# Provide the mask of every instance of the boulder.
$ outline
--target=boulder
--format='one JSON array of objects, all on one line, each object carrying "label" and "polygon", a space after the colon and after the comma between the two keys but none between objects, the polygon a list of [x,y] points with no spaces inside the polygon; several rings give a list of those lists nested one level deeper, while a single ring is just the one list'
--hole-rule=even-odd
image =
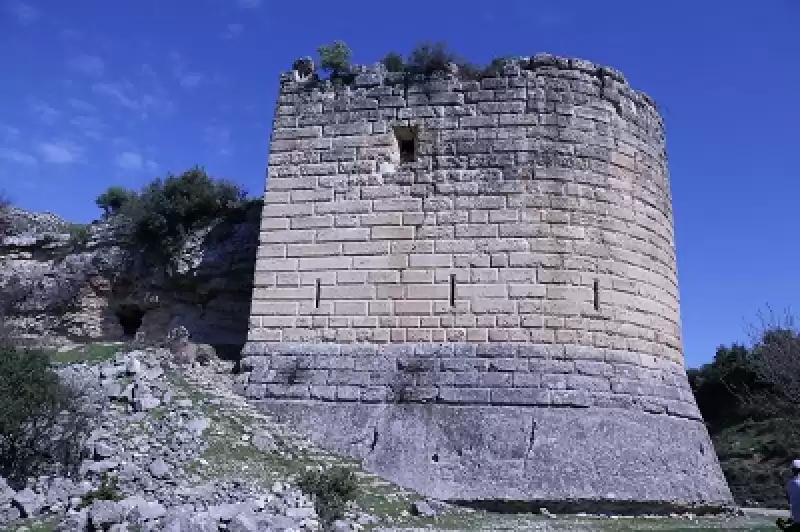
[{"label": "boulder", "polygon": [[6,480],[2,477],[0,477],[0,506],[9,503],[13,500],[15,494],[14,490],[9,487]]},{"label": "boulder", "polygon": [[9,504],[0,505],[0,526],[2,526],[17,520],[21,518],[21,514],[20,510],[16,507]]},{"label": "boulder", "polygon": [[30,488],[27,488],[14,495],[12,502],[24,518],[35,516],[40,512],[44,505],[44,497],[33,492]]},{"label": "boulder", "polygon": [[200,364],[205,366],[210,364],[214,360],[218,357],[215,350],[211,345],[207,344],[197,344],[196,349],[196,361]]},{"label": "boulder", "polygon": [[157,398],[149,394],[141,397],[137,397],[134,401],[134,410],[141,412],[145,412],[153,409],[161,405],[161,401]]},{"label": "boulder", "polygon": [[255,432],[252,437],[251,444],[257,449],[262,452],[268,453],[275,452],[278,447],[272,435],[265,431],[261,430]]},{"label": "boulder", "polygon": [[109,500],[98,500],[93,502],[89,508],[88,517],[93,527],[102,529],[116,523],[122,523],[127,518],[128,510],[126,507],[118,502]]},{"label": "boulder", "polygon": [[170,467],[165,463],[163,459],[157,458],[149,467],[149,471],[151,475],[155,478],[162,479],[168,477],[170,472]]}]

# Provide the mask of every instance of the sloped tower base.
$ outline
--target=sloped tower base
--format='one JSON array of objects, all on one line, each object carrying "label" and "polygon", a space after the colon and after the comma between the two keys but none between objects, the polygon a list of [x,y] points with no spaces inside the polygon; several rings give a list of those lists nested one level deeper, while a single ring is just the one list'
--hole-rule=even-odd
[{"label": "sloped tower base", "polygon": [[622,409],[521,407],[490,407],[427,405],[376,405],[266,400],[259,403],[260,408],[305,430],[318,445],[363,461],[364,468],[413,491],[435,499],[473,503],[489,507],[529,502],[532,509],[547,506],[556,511],[610,511],[626,513],[666,513],[690,509],[694,513],[714,512],[733,502],[702,422]]},{"label": "sloped tower base", "polygon": [[733,502],[706,429],[699,417],[682,365],[641,355],[638,362],[650,361],[650,368],[630,363],[635,354],[583,349],[571,352],[572,357],[595,357],[595,361],[553,359],[553,346],[442,344],[364,345],[251,343],[237,388],[264,411],[299,428],[321,447],[361,460],[367,470],[431,498],[490,506],[514,504],[518,508],[547,506],[558,511],[611,511],[625,513],[664,513],[687,510],[697,513],[718,511]]}]

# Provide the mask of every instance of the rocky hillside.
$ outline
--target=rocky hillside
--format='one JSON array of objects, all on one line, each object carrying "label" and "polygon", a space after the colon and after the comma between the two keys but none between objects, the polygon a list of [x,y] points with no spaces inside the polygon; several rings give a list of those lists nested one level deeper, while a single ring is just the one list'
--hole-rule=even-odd
[{"label": "rocky hillside", "polygon": [[[78,479],[42,476],[16,493],[0,478],[0,525],[33,517],[50,528],[66,532],[106,530],[148,530],[195,531],[218,530],[220,525],[231,531],[280,530],[318,530],[320,525],[313,500],[295,485],[299,474],[329,467],[332,458],[315,450],[301,436],[263,416],[231,392],[231,363],[205,358],[205,366],[184,367],[173,364],[170,352],[166,348],[114,353],[115,346],[104,347],[100,358],[109,357],[108,361],[76,362],[92,350],[76,353],[64,350],[54,357],[73,361],[58,368],[61,379],[83,391],[96,412],[92,433],[86,443]],[[354,530],[354,523],[369,524],[377,519],[354,508],[334,526],[334,530]],[[386,496],[383,484],[359,473],[359,484],[368,487],[364,493],[373,498]],[[410,508],[407,495],[392,489],[393,496]],[[340,461],[338,465],[357,471],[355,464]]]},{"label": "rocky hillside", "polygon": [[122,340],[137,335],[141,338],[163,338],[166,332],[179,325],[186,326],[195,341],[215,345],[221,351],[237,352],[246,339],[254,265],[258,239],[258,226],[252,222],[231,223],[219,221],[190,235],[181,251],[176,272],[169,277],[145,271],[141,266],[141,257],[122,248],[116,240],[111,220],[77,227],[51,214],[32,213],[10,208],[11,233],[0,240],[0,287],[7,301],[5,310],[10,324],[17,336],[53,345],[78,342]]}]

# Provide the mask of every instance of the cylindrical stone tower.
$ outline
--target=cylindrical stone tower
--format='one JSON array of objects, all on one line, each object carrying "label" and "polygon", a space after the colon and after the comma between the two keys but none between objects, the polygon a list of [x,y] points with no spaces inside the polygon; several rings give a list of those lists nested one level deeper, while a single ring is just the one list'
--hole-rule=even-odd
[{"label": "cylindrical stone tower", "polygon": [[268,411],[295,421],[323,445],[362,459],[368,469],[431,497],[461,501],[534,501],[538,504],[569,502],[573,507],[642,505],[648,511],[683,507],[718,508],[732,499],[687,381],[682,356],[672,210],[662,120],[652,100],[631,88],[619,72],[581,60],[539,55],[508,62],[502,75],[467,81],[455,70],[435,79],[419,79],[363,66],[349,85],[318,81],[310,65],[282,76],[272,140],[249,334],[238,390]]}]

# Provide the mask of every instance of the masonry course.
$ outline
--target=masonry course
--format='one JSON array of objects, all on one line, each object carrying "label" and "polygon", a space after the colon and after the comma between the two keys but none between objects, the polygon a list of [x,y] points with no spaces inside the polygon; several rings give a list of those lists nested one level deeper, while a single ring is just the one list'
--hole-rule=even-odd
[{"label": "masonry course", "polygon": [[[446,498],[547,498],[531,486],[544,471],[532,471],[526,488],[497,478],[510,464],[489,448],[485,466],[471,469],[455,458],[451,470],[420,482],[386,463],[405,448],[373,446],[365,450],[346,442],[349,434],[369,426],[402,441],[399,431],[420,431],[429,444],[455,448],[445,426],[456,412],[475,418],[472,431],[492,433],[492,412],[513,410],[535,425],[537,416],[544,416],[539,434],[562,427],[566,416],[582,416],[588,432],[607,430],[627,414],[640,421],[618,425],[623,448],[658,427],[678,427],[700,443],[687,450],[680,434],[665,440],[662,456],[642,454],[641,469],[671,453],[694,462],[655,499],[721,505],[731,500],[690,390],[683,365],[672,207],[662,118],[651,98],[631,88],[620,72],[581,60],[544,55],[509,61],[502,75],[474,81],[460,80],[454,72],[433,80],[410,81],[379,66],[359,67],[352,86],[337,86],[292,72],[283,75],[274,122],[249,332],[238,390],[270,411],[283,411],[341,450],[370,461],[377,471],[424,492]],[[596,481],[612,495],[595,486],[553,491],[553,498],[636,500],[636,495],[617,486],[643,473],[593,470],[591,477],[617,475],[617,481]],[[554,456],[548,470],[562,482],[566,465]],[[496,492],[475,490],[468,485],[492,477]],[[319,427],[321,411],[338,422]],[[587,455],[586,469],[593,459],[613,469],[613,463]],[[565,432],[550,437],[572,445]],[[520,460],[536,453],[532,442]]]}]

